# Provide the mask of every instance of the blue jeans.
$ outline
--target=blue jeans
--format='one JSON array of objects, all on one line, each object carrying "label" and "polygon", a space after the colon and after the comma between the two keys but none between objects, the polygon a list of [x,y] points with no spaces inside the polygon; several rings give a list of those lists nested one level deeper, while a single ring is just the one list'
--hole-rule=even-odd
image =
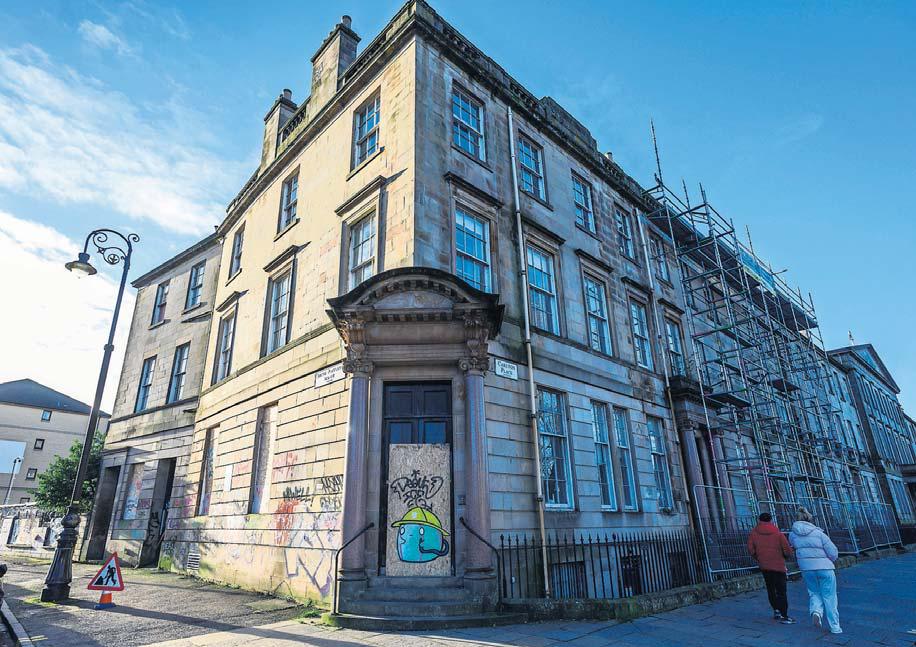
[{"label": "blue jeans", "polygon": [[819,615],[825,618],[830,629],[835,632],[840,630],[835,570],[817,570],[803,571],[802,575],[809,594],[809,613]]}]

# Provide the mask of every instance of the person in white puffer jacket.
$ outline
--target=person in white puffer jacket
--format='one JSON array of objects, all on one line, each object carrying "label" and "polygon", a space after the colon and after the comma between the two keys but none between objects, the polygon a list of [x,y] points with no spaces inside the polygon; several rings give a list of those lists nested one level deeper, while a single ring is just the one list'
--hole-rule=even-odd
[{"label": "person in white puffer jacket", "polygon": [[821,626],[822,619],[825,615],[831,633],[837,634],[842,633],[839,621],[837,592],[834,562],[838,559],[837,547],[823,531],[812,523],[813,517],[809,511],[802,507],[797,512],[798,519],[793,525],[789,534],[789,542],[794,549],[796,558],[809,594],[809,609],[814,625]]}]

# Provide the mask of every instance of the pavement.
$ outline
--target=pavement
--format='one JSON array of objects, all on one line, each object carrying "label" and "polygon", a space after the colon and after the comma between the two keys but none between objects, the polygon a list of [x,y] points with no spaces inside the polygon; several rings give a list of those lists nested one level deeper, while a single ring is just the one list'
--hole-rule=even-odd
[{"label": "pavement", "polygon": [[[845,633],[834,636],[808,623],[807,594],[800,580],[789,584],[790,612],[800,623],[788,626],[774,622],[763,590],[623,623],[610,622],[560,621],[436,632],[381,633],[330,628],[312,619],[296,618],[299,610],[292,607],[262,612],[250,605],[270,602],[269,598],[154,571],[126,571],[127,591],[115,595],[117,610],[96,612],[82,603],[35,610],[35,603],[20,600],[18,591],[30,590],[18,583],[18,579],[34,577],[36,571],[13,565],[6,579],[8,601],[31,634],[48,636],[39,646],[149,645],[153,647],[286,647],[294,645],[317,647],[351,647],[364,644],[385,647],[763,647],[823,645],[845,645],[851,647],[916,647],[916,552],[864,563],[838,572],[841,623]],[[80,566],[82,587],[93,569]]]},{"label": "pavement", "polygon": [[103,646],[138,647],[164,641],[217,632],[230,632],[256,625],[270,624],[296,617],[302,610],[295,603],[237,589],[209,584],[199,579],[148,569],[121,568],[126,586],[125,591],[112,593],[115,608],[98,611],[92,608],[99,598],[99,593],[85,589],[90,579],[98,571],[99,565],[74,564],[70,601],[62,604],[41,603],[39,597],[48,568],[48,561],[4,556],[2,560],[9,566],[3,581],[7,604],[38,647],[99,647]]}]

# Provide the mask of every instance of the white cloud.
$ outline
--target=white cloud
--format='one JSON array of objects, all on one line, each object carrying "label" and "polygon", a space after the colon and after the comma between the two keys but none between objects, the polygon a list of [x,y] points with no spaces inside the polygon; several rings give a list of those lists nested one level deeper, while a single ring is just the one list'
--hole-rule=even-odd
[{"label": "white cloud", "polygon": [[78,31],[82,37],[87,43],[104,50],[112,50],[116,52],[120,55],[128,56],[134,53],[133,49],[120,37],[115,34],[105,26],[88,20],[82,20],[78,27]]},{"label": "white cloud", "polygon": [[[93,277],[80,278],[64,269],[64,263],[73,259],[82,248],[82,241],[74,241],[53,228],[0,211],[0,276],[4,286],[5,317],[0,321],[0,339],[4,339],[0,367],[0,381],[30,378],[91,404],[104,345],[106,341],[118,285],[101,272]],[[123,304],[103,407],[110,412],[116,390],[135,296],[128,289]],[[18,281],[13,277],[29,277]]]},{"label": "white cloud", "polygon": [[0,49],[0,188],[40,194],[64,204],[85,203],[106,207],[136,219],[152,221],[165,229],[184,234],[203,235],[224,216],[224,206],[247,175],[241,163],[227,161],[211,150],[214,137],[198,126],[207,119],[173,99],[158,106],[141,105],[97,80],[54,62],[40,49],[28,46],[17,49]]}]

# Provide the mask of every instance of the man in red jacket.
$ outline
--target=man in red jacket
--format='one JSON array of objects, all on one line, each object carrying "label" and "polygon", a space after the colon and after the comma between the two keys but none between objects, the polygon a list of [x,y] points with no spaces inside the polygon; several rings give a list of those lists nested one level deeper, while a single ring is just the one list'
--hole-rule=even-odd
[{"label": "man in red jacket", "polygon": [[748,548],[751,555],[757,562],[765,581],[770,604],[774,611],[774,618],[783,624],[795,624],[795,620],[788,616],[787,581],[787,571],[784,558],[793,557],[793,551],[785,536],[772,521],[772,516],[765,512],[759,515],[758,523],[749,535]]}]

